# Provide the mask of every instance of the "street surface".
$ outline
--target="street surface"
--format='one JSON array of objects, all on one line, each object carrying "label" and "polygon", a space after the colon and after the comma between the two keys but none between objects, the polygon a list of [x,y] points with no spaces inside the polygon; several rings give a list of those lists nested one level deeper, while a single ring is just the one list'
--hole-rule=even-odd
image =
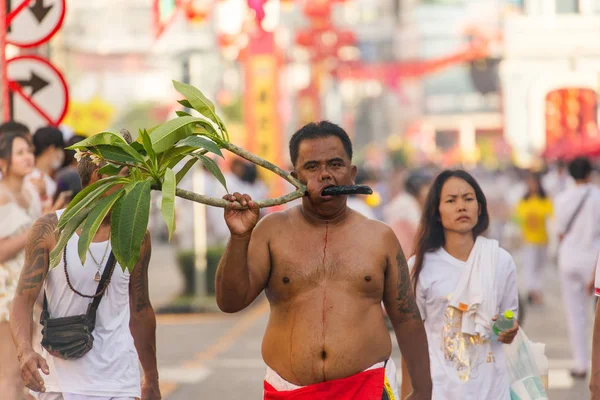
[{"label": "street surface", "polygon": [[[237,314],[210,313],[199,315],[158,315],[157,348],[163,398],[169,400],[214,399],[260,399],[262,394],[262,380],[265,368],[260,351],[262,338],[268,318],[268,304],[262,295],[249,309]],[[550,363],[550,386],[549,399],[554,400],[583,400],[589,398],[588,381],[573,381],[568,372],[572,365],[557,273],[554,266],[549,266],[546,275],[545,306],[528,309],[524,325],[525,332],[533,341],[545,343]],[[181,282],[177,268],[169,259],[169,250],[158,246],[155,250],[151,268],[150,283],[151,295],[155,306],[165,304],[171,296],[177,295]],[[393,337],[394,349],[392,358],[399,365],[400,357],[396,342]],[[590,303],[590,318],[593,309]]]}]

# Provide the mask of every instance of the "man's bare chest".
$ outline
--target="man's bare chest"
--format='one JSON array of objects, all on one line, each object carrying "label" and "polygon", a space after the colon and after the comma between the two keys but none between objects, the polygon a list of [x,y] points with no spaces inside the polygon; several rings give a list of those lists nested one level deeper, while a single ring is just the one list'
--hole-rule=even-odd
[{"label": "man's bare chest", "polygon": [[269,280],[268,289],[271,294],[284,299],[308,292],[320,287],[334,287],[359,295],[380,296],[383,290],[384,279],[387,260],[380,248],[355,240],[341,240],[334,235],[317,239],[313,238],[302,240],[275,240],[271,247],[271,275]]}]

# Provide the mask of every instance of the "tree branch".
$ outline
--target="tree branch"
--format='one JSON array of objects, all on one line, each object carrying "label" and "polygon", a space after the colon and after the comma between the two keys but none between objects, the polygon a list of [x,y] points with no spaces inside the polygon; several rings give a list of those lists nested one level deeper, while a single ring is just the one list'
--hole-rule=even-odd
[{"label": "tree branch", "polygon": [[[199,194],[182,189],[176,188],[176,196],[181,198],[215,207],[225,208],[229,203],[228,201]],[[303,197],[306,191],[306,187],[303,185],[297,190],[277,198],[264,200],[254,201],[258,204],[259,208],[263,208],[281,205]],[[234,203],[234,209],[243,209],[248,208],[242,206],[238,203]]]},{"label": "tree branch", "polygon": [[224,143],[223,148],[255,164],[273,172],[281,177],[293,185],[298,189],[303,188],[305,191],[305,186],[299,181],[292,176],[291,173],[285,171],[279,167],[274,164],[259,157],[247,151],[246,150],[231,143]]}]

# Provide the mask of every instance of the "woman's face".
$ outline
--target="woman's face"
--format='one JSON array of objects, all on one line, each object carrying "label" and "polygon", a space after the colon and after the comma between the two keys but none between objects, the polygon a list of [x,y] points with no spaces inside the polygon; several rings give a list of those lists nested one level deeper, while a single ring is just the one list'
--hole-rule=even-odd
[{"label": "woman's face", "polygon": [[462,179],[455,177],[451,177],[445,183],[442,188],[439,209],[441,220],[444,230],[460,233],[466,233],[471,232],[478,222],[479,210],[479,205],[476,198],[475,191],[467,182]]},{"label": "woman's face", "polygon": [[[9,174],[17,177],[22,178],[28,175],[33,171],[35,159],[30,143],[20,137],[14,139],[12,147],[11,164]],[[6,171],[6,161],[2,159],[2,167],[3,171]]]},{"label": "woman's face", "polygon": [[530,177],[527,179],[527,183],[530,194],[531,193],[537,194],[539,191],[539,186],[537,181],[534,177]]}]

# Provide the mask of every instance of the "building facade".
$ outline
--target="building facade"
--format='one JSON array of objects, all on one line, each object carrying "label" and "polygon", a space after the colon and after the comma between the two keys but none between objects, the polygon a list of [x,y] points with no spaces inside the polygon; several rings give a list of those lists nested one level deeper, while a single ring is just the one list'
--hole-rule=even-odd
[{"label": "building facade", "polygon": [[597,135],[597,95],[600,73],[600,0],[526,0],[523,15],[512,15],[505,20],[504,33],[504,60],[501,65],[500,72],[503,91],[503,103],[506,138],[512,146],[519,163],[527,165],[554,146],[563,146],[581,135]]}]

